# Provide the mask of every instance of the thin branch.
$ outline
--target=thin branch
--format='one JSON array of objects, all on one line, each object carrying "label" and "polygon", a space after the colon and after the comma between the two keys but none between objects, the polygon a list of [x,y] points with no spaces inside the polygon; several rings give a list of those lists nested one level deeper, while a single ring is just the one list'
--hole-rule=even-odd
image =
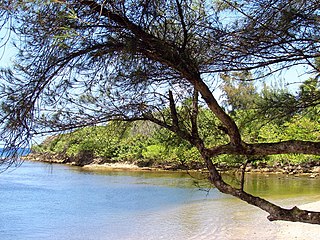
[{"label": "thin branch", "polygon": [[241,172],[240,187],[241,190],[244,191],[245,177],[246,168],[249,162],[250,164],[251,160],[252,159],[247,158],[247,159],[243,165],[242,166]]},{"label": "thin branch", "polygon": [[320,155],[320,142],[307,141],[295,140],[290,140],[286,141],[270,143],[259,143],[249,144],[242,142],[242,146],[237,146],[230,144],[222,145],[211,148],[206,150],[208,155],[212,157],[224,154],[236,155],[259,156],[269,155],[284,154],[307,154]]},{"label": "thin branch", "polygon": [[188,40],[188,32],[184,18],[184,15],[182,7],[180,2],[178,1],[180,0],[176,0],[176,2],[178,10],[178,14],[180,18],[182,28],[183,32],[183,42],[181,48],[182,51],[184,51],[186,47]]},{"label": "thin branch", "polygon": [[194,90],[192,102],[191,120],[191,133],[194,138],[199,138],[198,127],[198,122],[197,124],[199,109],[198,102],[199,94],[197,90],[195,88]]},{"label": "thin branch", "polygon": [[172,121],[172,125],[178,129],[179,127],[179,123],[178,116],[174,100],[172,91],[170,89],[169,91],[169,99],[170,109]]}]

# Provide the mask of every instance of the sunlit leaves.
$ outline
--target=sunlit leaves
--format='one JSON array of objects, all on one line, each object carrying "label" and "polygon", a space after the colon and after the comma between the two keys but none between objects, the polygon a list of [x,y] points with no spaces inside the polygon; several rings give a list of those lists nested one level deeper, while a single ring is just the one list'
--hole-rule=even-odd
[{"label": "sunlit leaves", "polygon": [[[103,124],[113,119],[135,120],[153,116],[169,128],[173,118],[168,111],[169,100],[168,95],[169,90],[173,92],[175,105],[178,110],[178,127],[186,133],[194,131],[192,124],[192,105],[188,101],[194,88],[199,88],[201,81],[212,91],[217,85],[220,78],[224,78],[225,101],[223,102],[226,112],[221,114],[230,114],[237,122],[241,131],[245,132],[248,119],[255,119],[258,107],[264,119],[281,118],[285,116],[289,118],[305,109],[318,105],[319,93],[313,86],[314,82],[306,83],[297,95],[283,91],[264,91],[261,96],[257,96],[254,81],[284,68],[299,64],[309,64],[317,73],[318,41],[319,2],[315,1],[205,1],[142,1],[138,0],[122,1],[54,1],[13,1],[15,21],[12,26],[19,39],[15,45],[19,50],[14,68],[2,76],[10,87],[3,89],[3,108],[8,115],[3,114],[1,119],[4,124],[9,120],[23,123],[20,134],[35,132],[67,131],[81,126]],[[210,145],[227,143],[225,127],[205,110],[197,116],[200,134],[206,144]],[[0,9],[8,14],[8,2],[3,2]],[[253,132],[261,126],[259,125],[248,132]],[[223,121],[232,119],[224,116]],[[246,121],[241,119],[242,113]]]}]

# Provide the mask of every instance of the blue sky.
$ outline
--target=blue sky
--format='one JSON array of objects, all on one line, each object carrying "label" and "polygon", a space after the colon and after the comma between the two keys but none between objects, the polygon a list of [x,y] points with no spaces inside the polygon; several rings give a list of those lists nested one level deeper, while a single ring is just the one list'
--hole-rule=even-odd
[{"label": "blue sky", "polygon": [[10,36],[9,33],[6,29],[7,27],[5,24],[1,30],[0,28],[0,67],[6,67],[12,65],[11,58],[15,55],[16,51],[13,47],[8,38],[12,38],[12,32]]},{"label": "blue sky", "polygon": [[6,47],[1,48],[0,51],[0,67],[8,67],[12,65],[13,64],[12,61],[11,61],[14,56],[15,50],[11,47],[6,46]]},{"label": "blue sky", "polygon": [[[271,76],[267,79],[268,85],[271,85],[275,87],[284,87],[289,88],[291,92],[296,92],[300,82],[300,84],[311,76],[307,74],[308,70],[307,67],[299,66],[300,67],[295,67],[288,70],[285,70],[280,73],[275,74]],[[15,48],[11,44],[7,44],[6,46],[0,48],[0,68],[13,66],[14,57],[17,52]],[[36,137],[35,141],[39,143],[43,140],[43,137]],[[219,89],[214,92],[218,99],[220,98],[216,95],[222,94]],[[3,31],[0,31],[0,39],[3,35]],[[1,146],[1,140],[0,143]]]}]

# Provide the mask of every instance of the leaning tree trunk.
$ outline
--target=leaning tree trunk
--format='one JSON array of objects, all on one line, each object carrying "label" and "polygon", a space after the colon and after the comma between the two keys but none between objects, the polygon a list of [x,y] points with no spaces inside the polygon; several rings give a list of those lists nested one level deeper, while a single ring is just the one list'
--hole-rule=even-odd
[{"label": "leaning tree trunk", "polygon": [[266,200],[259,197],[254,196],[246,192],[242,189],[238,189],[233,187],[225,182],[223,180],[220,174],[213,163],[210,158],[204,155],[203,157],[207,165],[209,172],[209,179],[212,184],[221,192],[231,195],[238,198],[243,201],[247,202],[249,204],[257,207],[269,213],[268,219],[271,221],[279,220],[295,222],[300,222],[314,224],[320,224],[320,212],[316,212],[312,211],[302,210],[297,207],[294,207],[290,209],[286,209],[276,205]]},{"label": "leaning tree trunk", "polygon": [[[92,0],[80,0],[80,4],[89,9],[95,14],[106,17],[120,29],[123,29],[126,33],[130,32],[130,41],[134,41],[135,45],[135,51],[140,54],[173,70],[181,77],[194,86],[195,91],[193,109],[191,116],[191,121],[192,128],[191,133],[180,127],[180,120],[176,108],[172,93],[169,92],[169,106],[171,113],[172,122],[169,123],[162,119],[158,119],[150,112],[142,113],[144,119],[149,120],[172,131],[182,138],[190,142],[193,146],[197,147],[207,165],[210,175],[209,179],[214,186],[219,190],[224,193],[232,195],[250,204],[258,207],[270,214],[268,218],[270,221],[279,220],[320,224],[320,213],[311,211],[301,210],[296,207],[289,209],[282,208],[261,198],[250,195],[241,189],[237,189],[224,182],[212,161],[212,157],[224,154],[228,154],[252,156],[293,153],[312,154],[320,155],[320,142],[298,141],[294,140],[290,141],[275,143],[267,143],[247,144],[241,139],[241,135],[237,125],[228,113],[221,107],[206,83],[202,80],[200,68],[196,60],[192,58],[186,48],[186,42],[184,42],[182,47],[171,44],[147,31],[143,27],[138,25],[125,16],[113,9],[109,9],[104,5]],[[197,129],[198,101],[198,93],[202,97],[211,111],[220,121],[229,137],[229,144],[218,146],[208,149],[204,147],[203,141],[199,136]],[[188,31],[184,31],[184,40],[188,40]],[[187,30],[183,23],[182,25],[183,29]],[[261,66],[268,66],[265,63]],[[286,59],[280,59],[281,62]],[[274,64],[271,60],[270,64]],[[221,72],[225,72],[222,68]]]}]

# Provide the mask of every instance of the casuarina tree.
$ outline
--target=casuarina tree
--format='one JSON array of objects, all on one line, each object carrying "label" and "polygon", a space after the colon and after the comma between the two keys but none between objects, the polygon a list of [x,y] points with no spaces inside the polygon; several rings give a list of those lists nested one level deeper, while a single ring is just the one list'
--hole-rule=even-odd
[{"label": "casuarina tree", "polygon": [[[217,169],[214,160],[216,156],[224,154],[253,157],[280,154],[320,154],[320,143],[303,139],[293,139],[277,142],[247,142],[243,140],[239,127],[229,112],[219,104],[215,91],[222,76],[250,75],[250,81],[262,80],[290,67],[305,66],[317,81],[319,73],[320,17],[320,2],[315,0],[241,1],[215,1],[181,0],[157,1],[148,0],[92,1],[55,0],[41,1],[12,1],[0,2],[2,30],[10,32],[17,51],[14,67],[3,69],[1,75],[1,137],[8,147],[19,146],[30,143],[31,139],[39,134],[67,131],[85,126],[103,124],[113,120],[133,121],[148,120],[173,132],[197,148],[208,169],[210,182],[220,191],[234,196],[269,213],[269,220],[297,221],[316,224],[320,224],[320,213],[294,208],[286,209],[246,192],[242,184],[237,188],[226,183]],[[199,132],[198,116],[200,107],[206,107],[220,122],[219,126],[212,126],[218,134],[227,136],[225,141],[219,145],[207,146]],[[191,100],[189,113],[181,117],[177,108],[187,99]],[[303,103],[311,96],[314,103],[318,103],[320,98],[319,91],[316,86],[309,95],[304,94]],[[303,107],[317,107],[318,104],[304,105],[295,97],[296,111]],[[280,111],[287,104],[279,104]],[[1,43],[9,44],[4,37]]]}]

